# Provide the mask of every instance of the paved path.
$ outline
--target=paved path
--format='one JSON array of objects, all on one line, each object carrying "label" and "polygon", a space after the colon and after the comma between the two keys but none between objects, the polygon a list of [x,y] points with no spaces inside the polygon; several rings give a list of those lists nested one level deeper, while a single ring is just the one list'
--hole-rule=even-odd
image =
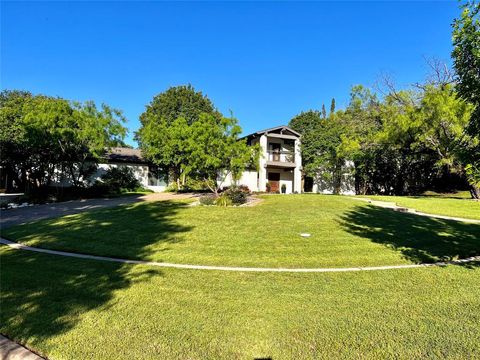
[{"label": "paved path", "polygon": [[402,206],[398,206],[395,202],[389,202],[374,200],[367,198],[358,198],[354,197],[351,199],[367,202],[372,205],[397,211],[404,212],[420,216],[449,220],[459,221],[464,222],[471,223],[480,224],[480,220],[464,218],[433,214],[420,212],[412,208],[407,208]]},{"label": "paved path", "polygon": [[0,336],[0,360],[42,360],[44,359],[24,347],[20,345],[1,335]]},{"label": "paved path", "polygon": [[32,247],[0,238],[0,243],[8,246],[13,249],[30,251],[59,256],[71,257],[92,260],[112,262],[140,265],[157,266],[157,267],[183,269],[198,270],[232,271],[239,272],[271,272],[294,273],[315,273],[338,272],[371,271],[379,270],[400,269],[417,268],[437,266],[445,266],[451,264],[463,264],[471,262],[476,262],[480,261],[480,256],[446,262],[422,264],[400,265],[365,267],[335,268],[268,268],[246,267],[220,266],[198,265],[156,262],[137,260],[132,260],[84,254],[44,249],[40,248]]},{"label": "paved path", "polygon": [[193,197],[193,194],[154,193],[143,195],[134,195],[112,198],[106,198],[78,200],[56,203],[40,205],[36,205],[14,209],[2,210],[0,216],[0,228],[4,229],[7,227],[44,219],[57,217],[79,213],[92,210],[134,203],[142,201],[161,201],[181,199]]}]

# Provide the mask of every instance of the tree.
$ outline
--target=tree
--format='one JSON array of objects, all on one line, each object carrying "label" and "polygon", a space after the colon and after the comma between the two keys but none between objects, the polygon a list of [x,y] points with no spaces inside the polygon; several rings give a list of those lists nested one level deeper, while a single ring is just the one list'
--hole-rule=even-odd
[{"label": "tree", "polygon": [[202,113],[210,114],[220,119],[222,115],[215,109],[213,104],[208,97],[201,92],[197,92],[191,85],[183,85],[181,86],[171,87],[165,91],[155,96],[151,102],[147,106],[145,112],[140,115],[140,121],[143,126],[152,121],[158,122],[163,121],[168,125],[179,118],[184,118],[189,126],[198,119]]},{"label": "tree", "polygon": [[335,109],[336,105],[335,98],[332,98],[331,102],[330,111],[330,115],[334,114],[335,113]]},{"label": "tree", "polygon": [[332,185],[335,192],[339,192],[340,186],[340,178],[345,160],[341,151],[340,146],[342,142],[341,138],[345,130],[340,120],[340,117],[334,114],[330,114],[328,121],[320,111],[311,110],[306,112],[303,112],[291,119],[289,126],[302,134],[302,159],[303,171],[306,176],[313,178],[315,183],[327,183]]},{"label": "tree", "polygon": [[327,114],[326,109],[324,104],[322,104],[322,119],[326,119],[327,118]]},{"label": "tree", "polygon": [[188,161],[191,171],[201,178],[205,183],[216,194],[229,174],[236,183],[239,180],[244,170],[248,167],[257,169],[260,152],[259,146],[248,146],[245,139],[239,140],[241,129],[238,125],[236,119],[232,117],[228,118],[223,118],[219,121],[211,115],[203,114],[199,120],[190,125],[191,131],[191,138],[187,147],[189,150]]},{"label": "tree", "polygon": [[26,176],[26,172],[21,173],[18,169],[25,169],[30,157],[29,153],[28,144],[25,138],[25,131],[22,121],[24,114],[24,104],[32,97],[31,93],[25,91],[11,90],[5,90],[0,93],[0,156],[2,188],[4,185],[7,192],[12,192],[15,186],[23,188]]},{"label": "tree", "polygon": [[234,181],[238,179],[247,166],[257,166],[259,153],[257,147],[250,147],[246,145],[245,141],[238,138],[241,130],[234,118],[224,118],[218,119],[215,115],[205,113],[200,115],[198,119],[190,124],[182,117],[175,120],[168,126],[163,122],[151,122],[142,128],[143,149],[146,156],[159,166],[167,166],[175,172],[178,188],[183,185],[187,176],[202,180],[213,192],[217,192],[226,175],[232,175]]},{"label": "tree", "polygon": [[464,151],[467,151],[476,145],[476,140],[467,134],[466,130],[472,113],[473,106],[467,103],[458,97],[452,85],[447,85],[441,87],[427,86],[415,115],[417,127],[416,131],[417,135],[416,139],[419,144],[435,152],[438,156],[436,163],[437,168],[445,167],[452,172],[462,171],[462,164],[461,159]]},{"label": "tree", "polygon": [[[121,125],[124,120],[121,112],[104,105],[99,111],[93,102],[80,103],[41,95],[33,96],[27,93],[5,91],[0,98],[2,99],[0,110],[0,132],[2,136],[2,148],[8,148],[8,156],[2,159],[2,166],[9,170],[17,187],[27,192],[43,186],[49,186],[54,178],[65,176],[76,186],[83,185],[87,175],[93,170],[92,166],[112,143],[119,142],[124,136],[127,130]],[[9,143],[4,139],[13,127],[17,133],[16,138]]]},{"label": "tree", "polygon": [[141,126],[135,135],[144,155],[158,165],[169,171],[178,186],[185,184],[187,175],[190,171],[185,162],[185,149],[181,148],[189,137],[190,125],[200,120],[202,115],[208,114],[218,121],[222,120],[222,115],[215,109],[211,101],[200,92],[196,91],[191,85],[172,87],[154,97],[140,117]]},{"label": "tree", "polygon": [[320,112],[316,110],[307,110],[309,111],[302,112],[291,119],[289,123],[289,127],[290,127],[301,134],[304,134],[314,129],[320,121],[321,121],[322,117]]},{"label": "tree", "polygon": [[475,106],[475,110],[472,116],[469,130],[475,134],[480,133],[480,34],[480,3],[472,1],[462,6],[463,9],[460,17],[453,22],[453,48],[452,55],[457,76],[457,91],[461,97]]},{"label": "tree", "polygon": [[[472,1],[464,5],[461,16],[453,22],[453,42],[454,48],[452,54],[454,65],[457,75],[457,89],[460,96],[465,100],[475,106],[470,119],[468,130],[471,136],[478,137],[480,133],[480,44],[480,3]],[[468,179],[480,178],[480,173],[476,175],[472,173],[480,168],[474,164],[479,164],[480,158],[480,146],[478,145],[469,152],[466,160],[469,171]],[[470,180],[472,198],[480,198],[480,189],[477,182]]]}]

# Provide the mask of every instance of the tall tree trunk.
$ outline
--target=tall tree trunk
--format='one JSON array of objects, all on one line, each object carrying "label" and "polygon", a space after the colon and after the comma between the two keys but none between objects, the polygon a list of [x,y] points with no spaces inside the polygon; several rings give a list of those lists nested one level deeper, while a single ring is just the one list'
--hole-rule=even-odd
[{"label": "tall tree trunk", "polygon": [[473,199],[480,199],[480,188],[472,185],[470,187],[470,193]]}]

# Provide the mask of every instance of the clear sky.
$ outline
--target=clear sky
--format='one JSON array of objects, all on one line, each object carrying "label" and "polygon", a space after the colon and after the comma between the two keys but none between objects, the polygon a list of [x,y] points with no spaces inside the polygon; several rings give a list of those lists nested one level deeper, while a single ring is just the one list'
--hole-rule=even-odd
[{"label": "clear sky", "polygon": [[381,73],[391,73],[403,85],[422,80],[427,72],[425,57],[435,57],[450,62],[451,40],[451,23],[459,12],[457,2],[240,2],[197,2],[193,3],[137,2],[7,2],[1,1],[1,89],[19,89],[77,100],[95,100],[123,110],[128,120],[129,136],[127,142],[133,144],[132,135],[139,125],[138,117],[154,96],[171,86],[189,83],[209,96],[219,110],[226,114],[231,110],[239,120],[245,133],[286,123],[301,110],[320,109],[323,102],[328,109],[332,97],[336,97],[338,109],[348,104],[350,86],[357,84],[372,85]]}]

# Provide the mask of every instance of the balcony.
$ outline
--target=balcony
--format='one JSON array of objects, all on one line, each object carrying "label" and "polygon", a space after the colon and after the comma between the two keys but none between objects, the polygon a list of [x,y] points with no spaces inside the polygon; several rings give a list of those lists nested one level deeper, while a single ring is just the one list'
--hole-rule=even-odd
[{"label": "balcony", "polygon": [[282,168],[295,168],[295,155],[293,151],[270,150],[267,150],[267,166],[277,167]]}]

